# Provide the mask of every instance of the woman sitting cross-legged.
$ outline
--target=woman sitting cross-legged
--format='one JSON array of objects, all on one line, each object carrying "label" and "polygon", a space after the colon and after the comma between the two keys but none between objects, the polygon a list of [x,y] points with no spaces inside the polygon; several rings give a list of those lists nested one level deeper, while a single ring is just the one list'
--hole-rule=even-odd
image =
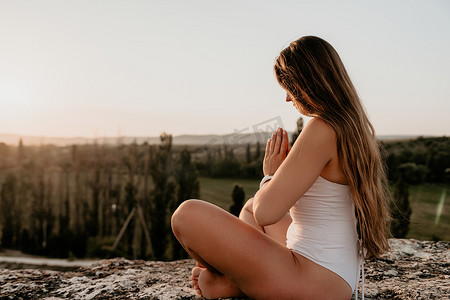
[{"label": "woman sitting cross-legged", "polygon": [[331,45],[318,37],[306,36],[295,41],[282,51],[276,61],[274,68],[277,80],[286,93],[286,101],[291,102],[301,114],[312,117],[289,151],[288,133],[281,129],[276,130],[267,142],[263,166],[264,178],[260,189],[245,205],[238,218],[216,206],[200,200],[186,200],[175,212],[172,217],[173,232],[186,251],[197,261],[197,265],[192,271],[192,283],[198,294],[210,299],[223,297],[246,296],[256,299],[350,299],[359,282],[361,260],[365,257],[376,257],[388,249],[386,226],[388,216],[386,201],[387,197],[386,178],[373,128],[367,117],[356,91],[337,53]]}]

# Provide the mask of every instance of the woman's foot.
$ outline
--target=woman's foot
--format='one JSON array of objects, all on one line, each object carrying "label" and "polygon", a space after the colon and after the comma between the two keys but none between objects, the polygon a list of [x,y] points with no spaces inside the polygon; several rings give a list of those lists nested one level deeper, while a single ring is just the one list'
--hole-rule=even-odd
[{"label": "woman's foot", "polygon": [[233,297],[244,296],[244,295],[235,284],[230,281],[227,277],[212,272],[205,268],[195,267],[192,271],[191,281],[196,291],[199,295],[204,297],[208,299],[212,299]]},{"label": "woman's foot", "polygon": [[202,270],[202,269],[206,269],[206,267],[200,263],[198,262],[196,262],[196,267],[192,269],[191,282],[192,285],[196,291],[201,297],[202,295],[202,293],[200,287],[199,289],[198,280],[199,275]]},{"label": "woman's foot", "polygon": [[203,269],[204,268],[197,267],[195,267],[192,269],[191,282],[192,285],[196,291],[198,295],[202,296],[202,292],[200,288],[199,289],[198,278],[200,274]]}]

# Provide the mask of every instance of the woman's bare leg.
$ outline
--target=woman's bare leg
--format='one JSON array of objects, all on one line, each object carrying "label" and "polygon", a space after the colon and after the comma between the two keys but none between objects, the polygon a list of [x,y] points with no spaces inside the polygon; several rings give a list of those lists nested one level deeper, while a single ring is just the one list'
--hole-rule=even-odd
[{"label": "woman's bare leg", "polygon": [[[192,285],[199,295],[204,295],[199,285],[199,281],[201,286],[214,286],[212,290],[216,291],[218,295],[229,294],[227,295],[235,294],[235,296],[242,296],[243,294],[229,279],[222,275],[209,270],[204,266],[197,262],[197,266],[192,270],[191,281]],[[275,224],[264,227],[258,225],[254,219],[253,210],[253,198],[250,198],[243,207],[240,213],[239,218],[284,245],[286,242],[286,233],[288,227],[292,221],[290,215],[288,214],[281,220]]]},{"label": "woman's bare leg", "polygon": [[[191,200],[183,203],[172,216],[172,227],[175,234],[182,245],[195,259],[208,268],[207,272],[200,271],[198,278],[199,287],[205,297],[212,298],[236,296],[236,290],[228,289],[226,294],[217,290],[218,286],[222,287],[226,284],[225,280],[232,283],[248,296],[260,299],[268,298],[272,299],[276,298],[297,297],[311,289],[310,283],[315,276],[304,276],[300,265],[304,265],[303,260],[281,244],[255,228],[212,204],[196,200]],[[211,276],[221,274],[226,276],[215,277]]]}]

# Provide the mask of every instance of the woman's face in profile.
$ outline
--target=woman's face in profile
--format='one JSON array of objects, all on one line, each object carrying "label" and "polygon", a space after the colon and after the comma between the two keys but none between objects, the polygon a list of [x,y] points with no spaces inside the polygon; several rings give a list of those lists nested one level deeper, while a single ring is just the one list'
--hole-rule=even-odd
[{"label": "woman's face in profile", "polygon": [[289,92],[286,92],[286,100],[284,101],[288,102],[292,102],[293,106],[301,113],[302,113],[302,110],[298,102],[298,101],[295,100]]},{"label": "woman's face in profile", "polygon": [[289,93],[287,91],[286,94],[286,102],[291,102],[292,100],[292,99]]}]

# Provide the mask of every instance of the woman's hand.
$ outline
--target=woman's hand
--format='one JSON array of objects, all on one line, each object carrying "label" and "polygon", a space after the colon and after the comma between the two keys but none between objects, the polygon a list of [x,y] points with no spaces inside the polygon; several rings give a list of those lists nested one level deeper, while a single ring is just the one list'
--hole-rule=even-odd
[{"label": "woman's hand", "polygon": [[286,157],[289,151],[289,147],[288,134],[284,129],[278,128],[273,134],[271,138],[267,142],[264,160],[263,163],[263,171],[264,175],[274,175],[274,174],[278,168],[282,163]]}]

